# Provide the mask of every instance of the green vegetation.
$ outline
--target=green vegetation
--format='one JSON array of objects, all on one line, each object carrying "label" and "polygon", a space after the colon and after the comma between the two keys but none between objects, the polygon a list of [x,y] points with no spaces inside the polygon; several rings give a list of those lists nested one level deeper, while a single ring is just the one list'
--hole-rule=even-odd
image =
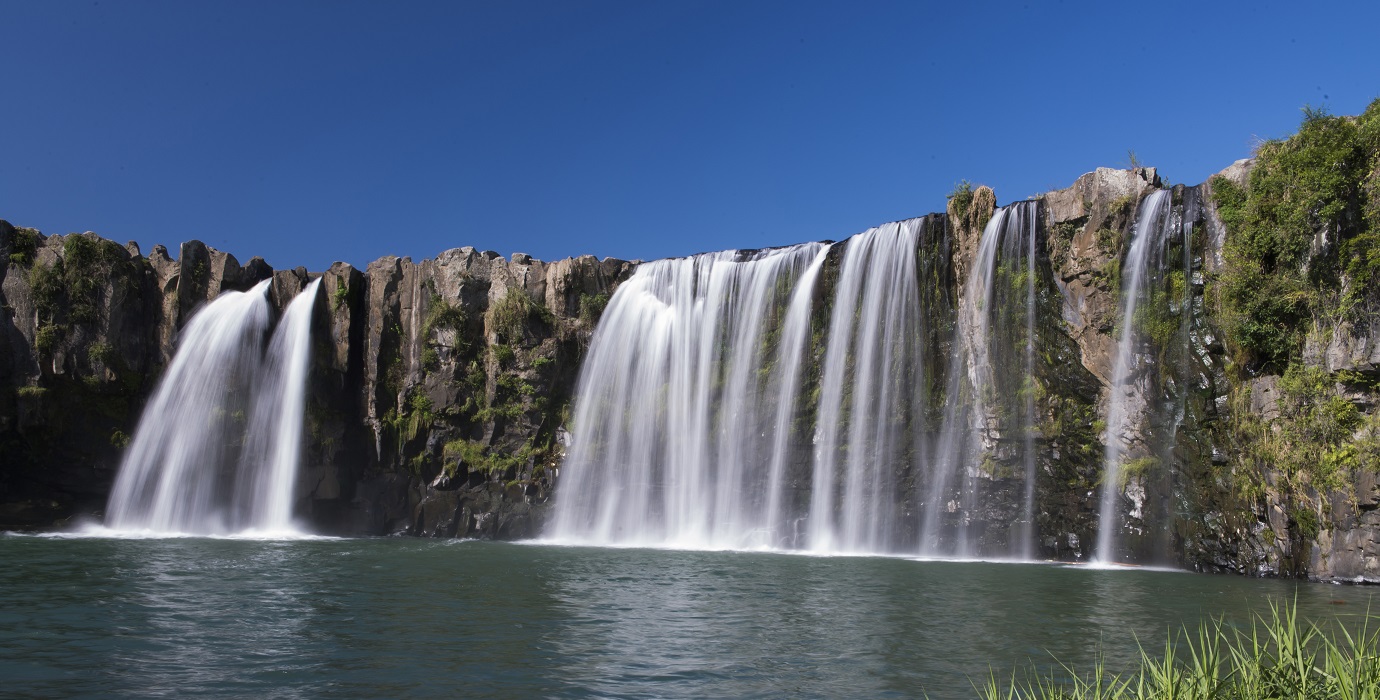
[{"label": "green vegetation", "polygon": [[[1354,435],[1367,419],[1356,406],[1339,393],[1333,380],[1325,370],[1294,365],[1279,382],[1280,395],[1278,407],[1281,418],[1274,426],[1249,433],[1253,439],[1253,454],[1262,460],[1268,460],[1291,477],[1305,476],[1308,483],[1318,488],[1340,488],[1344,483],[1343,474],[1368,464],[1380,470],[1380,447],[1373,429],[1368,439],[1356,440]],[[1305,483],[1294,483],[1301,489]]]},{"label": "green vegetation", "polygon": [[501,342],[516,343],[525,339],[527,328],[534,323],[542,323],[553,327],[555,323],[554,315],[523,289],[515,286],[509,288],[503,297],[489,308],[489,327]]},{"label": "green vegetation", "polygon": [[1380,130],[1380,103],[1377,99],[1359,118],[1337,117],[1307,107],[1299,132],[1290,138],[1262,144],[1246,191],[1221,176],[1212,180],[1215,203],[1229,232],[1224,252],[1227,264],[1220,277],[1223,327],[1236,354],[1235,361],[1247,371],[1281,373],[1300,357],[1311,321],[1335,322],[1348,319],[1359,303],[1380,294]]},{"label": "green vegetation", "polygon": [[1131,479],[1143,476],[1160,464],[1159,459],[1153,456],[1145,456],[1143,457],[1129,459],[1123,462],[1120,475],[1121,479],[1121,488],[1124,489],[1126,485]]},{"label": "green vegetation", "polygon": [[956,184],[954,188],[947,197],[952,214],[956,219],[963,220],[967,218],[968,212],[973,200],[973,187],[971,182],[965,179]]},{"label": "green vegetation", "polygon": [[472,360],[469,364],[466,372],[461,381],[462,395],[467,396],[460,410],[461,415],[472,415],[481,409],[484,399],[485,384],[487,379],[487,375],[483,366],[478,360]]},{"label": "green vegetation", "polygon": [[466,325],[468,317],[464,309],[460,306],[446,301],[438,295],[432,295],[431,304],[422,326],[422,335],[429,340],[436,331],[443,330],[457,331],[457,343],[465,341],[463,334],[459,333]]},{"label": "green vegetation", "polygon": [[51,357],[58,344],[61,342],[63,331],[57,326],[49,324],[40,326],[36,331],[35,342],[35,346],[41,356],[47,357]]},{"label": "green vegetation", "polygon": [[17,388],[17,395],[21,398],[33,399],[40,398],[47,393],[47,389],[43,387],[32,385],[26,385]]},{"label": "green vegetation", "polygon": [[1189,297],[1184,271],[1180,269],[1171,269],[1166,273],[1164,284],[1150,287],[1141,303],[1137,305],[1136,312],[1132,321],[1137,332],[1144,338],[1148,338],[1162,354],[1173,345],[1181,345],[1183,341],[1174,342],[1182,326],[1184,307]]},{"label": "green vegetation", "polygon": [[470,337],[464,332],[470,318],[463,307],[445,300],[436,290],[433,280],[427,280],[424,287],[430,293],[427,313],[423,321],[420,333],[424,346],[420,357],[422,369],[426,372],[433,372],[440,368],[442,357],[442,350],[446,350],[446,356],[452,358],[467,354],[471,348]]},{"label": "green vegetation", "polygon": [[67,314],[73,323],[93,323],[97,318],[100,288],[105,284],[110,265],[119,262],[127,256],[119,246],[113,242],[82,235],[71,235],[64,240],[63,264],[65,268],[64,278],[69,305]]},{"label": "green vegetation", "polygon": [[1108,210],[1109,216],[1120,217],[1127,220],[1133,216],[1138,199],[1138,196],[1134,194],[1128,194],[1111,201],[1108,205]]},{"label": "green vegetation", "polygon": [[500,368],[508,368],[515,362],[516,356],[515,350],[510,345],[504,344],[493,344],[491,349],[494,359]]},{"label": "green vegetation", "polygon": [[37,314],[38,328],[35,344],[41,355],[50,356],[59,345],[67,340],[73,325],[93,325],[99,320],[107,287],[115,283],[117,276],[112,273],[117,265],[128,263],[128,254],[117,243],[74,233],[64,239],[62,256],[51,265],[35,265],[29,269],[27,278]]},{"label": "green vegetation", "polygon": [[418,388],[413,388],[408,394],[403,405],[402,411],[393,416],[392,426],[395,432],[403,442],[408,442],[417,438],[434,420],[433,404],[430,398]]},{"label": "green vegetation", "polygon": [[60,311],[60,306],[64,296],[64,270],[60,259],[52,266],[36,265],[30,269],[27,279],[35,306],[41,316],[51,318],[57,315]]},{"label": "green vegetation", "polygon": [[600,293],[595,295],[581,294],[579,300],[579,318],[582,323],[592,327],[596,325],[601,317],[610,299],[610,295],[606,293]]},{"label": "green vegetation", "polygon": [[29,228],[16,227],[12,238],[9,256],[9,263],[25,266],[31,265],[41,240],[41,236],[37,230]]},{"label": "green vegetation", "polygon": [[462,464],[468,471],[481,473],[496,478],[502,478],[505,473],[519,469],[540,452],[531,441],[515,452],[503,454],[478,441],[463,439],[458,439],[446,443],[444,447],[444,455],[446,462],[446,474],[453,477]]},{"label": "green vegetation", "polygon": [[1249,628],[1232,627],[1220,619],[1202,625],[1195,635],[1185,631],[1167,638],[1163,653],[1153,653],[1142,647],[1139,668],[1124,674],[1113,673],[1099,660],[1092,669],[1080,670],[1059,662],[1059,670],[1043,673],[1032,664],[1020,678],[1014,671],[1007,683],[992,675],[976,689],[983,700],[1064,699],[1128,700],[1181,698],[1185,700],[1290,698],[1359,700],[1380,698],[1380,630],[1372,626],[1376,619],[1367,614],[1359,631],[1298,621],[1296,606],[1286,604],[1272,605],[1269,614],[1256,616]]},{"label": "green vegetation", "polygon": [[957,184],[950,194],[947,209],[947,221],[948,225],[976,232],[983,230],[993,214],[996,202],[994,193],[989,186],[975,186],[966,180]]},{"label": "green vegetation", "polygon": [[1086,222],[1086,217],[1073,221],[1066,221],[1055,224],[1054,229],[1054,234],[1050,239],[1051,248],[1049,258],[1057,265],[1063,260],[1071,249],[1073,240]]},{"label": "green vegetation", "polygon": [[94,365],[100,365],[107,368],[113,367],[117,359],[116,351],[110,343],[100,342],[96,342],[91,344],[87,349],[88,360]]},{"label": "green vegetation", "polygon": [[333,311],[338,311],[348,304],[351,293],[351,289],[347,280],[342,278],[337,281],[337,285],[332,297],[332,307]]},{"label": "green vegetation", "polygon": [[[1207,280],[1230,357],[1230,417],[1218,434],[1231,453],[1230,487],[1246,503],[1266,498],[1282,505],[1288,515],[1288,536],[1302,547],[1331,525],[1331,493],[1355,499],[1348,487],[1356,471],[1380,466],[1380,411],[1367,415],[1343,392],[1342,385],[1374,393],[1375,378],[1306,365],[1303,356],[1306,343],[1326,343],[1344,323],[1362,321],[1380,305],[1380,103],[1378,99],[1359,117],[1335,117],[1308,107],[1297,135],[1261,144],[1246,188],[1221,176],[1211,180],[1212,196],[1227,232],[1223,253],[1225,265]],[[1268,420],[1254,411],[1247,378],[1264,374],[1281,375]],[[1302,558],[1291,563],[1295,571],[1302,571]]]},{"label": "green vegetation", "polygon": [[1099,247],[1106,253],[1114,255],[1118,254],[1121,246],[1122,238],[1122,233],[1114,229],[1105,227],[1098,230],[1096,235]]},{"label": "green vegetation", "polygon": [[422,369],[426,372],[432,372],[439,368],[440,362],[440,356],[438,351],[433,347],[429,346],[424,348],[421,354],[421,363]]}]

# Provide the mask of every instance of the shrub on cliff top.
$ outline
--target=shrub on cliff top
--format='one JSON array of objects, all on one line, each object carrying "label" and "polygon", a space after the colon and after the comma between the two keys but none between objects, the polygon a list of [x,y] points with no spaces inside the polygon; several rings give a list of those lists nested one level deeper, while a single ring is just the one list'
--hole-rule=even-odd
[{"label": "shrub on cliff top", "polygon": [[1308,107],[1298,133],[1288,139],[1265,142],[1260,148],[1245,192],[1223,177],[1213,179],[1214,196],[1228,233],[1225,248],[1226,263],[1222,276],[1223,318],[1225,330],[1246,370],[1282,373],[1300,354],[1309,322],[1316,318],[1341,319],[1380,283],[1380,195],[1377,191],[1377,167],[1380,163],[1380,103],[1378,99],[1358,118],[1336,117]]},{"label": "shrub on cliff top", "polygon": [[32,263],[42,237],[37,230],[29,228],[14,227],[10,248],[9,262],[23,266],[27,266]]},{"label": "shrub on cliff top", "polygon": [[952,213],[955,218],[961,220],[966,219],[968,211],[973,199],[973,188],[971,182],[965,179],[956,184],[954,188],[949,194],[947,198],[949,202]]}]

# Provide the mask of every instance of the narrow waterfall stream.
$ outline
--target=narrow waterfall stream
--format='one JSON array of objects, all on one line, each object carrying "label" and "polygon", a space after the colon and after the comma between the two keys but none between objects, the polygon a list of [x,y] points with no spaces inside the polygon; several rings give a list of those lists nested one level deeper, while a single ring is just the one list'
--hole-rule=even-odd
[{"label": "narrow waterfall stream", "polygon": [[872,229],[848,240],[841,262],[823,358],[809,517],[810,529],[809,548],[816,551],[869,552],[893,550],[898,514],[893,475],[927,452],[926,435],[913,427],[925,404],[928,379],[919,346],[921,318],[915,257],[921,220],[909,220]]},{"label": "narrow waterfall stream", "polygon": [[1166,239],[1173,228],[1170,191],[1158,189],[1141,202],[1129,250],[1121,267],[1121,288],[1118,317],[1120,330],[1111,380],[1103,442],[1105,446],[1095,561],[1105,563],[1117,562],[1117,534],[1122,522],[1117,502],[1125,490],[1125,459],[1131,455],[1131,434],[1138,426],[1146,410],[1148,398],[1141,382],[1137,381],[1142,335],[1138,327],[1138,313],[1151,280],[1163,271],[1166,263],[1164,253]]},{"label": "narrow waterfall stream", "polygon": [[[943,516],[956,510],[969,514],[975,509],[984,456],[1008,449],[1016,438],[1023,468],[1022,516],[1009,541],[1009,555],[1029,559],[1034,551],[1034,506],[1036,467],[1033,435],[1037,425],[1033,389],[1036,286],[1038,282],[1035,265],[1039,202],[1024,200],[997,210],[984,228],[959,301],[958,316],[951,345],[950,372],[940,439],[934,457],[921,530],[921,555],[971,557],[982,553],[968,522],[958,522],[953,538],[944,537]],[[1013,395],[1000,395],[998,386],[1019,387]]]},{"label": "narrow waterfall stream", "polygon": [[231,509],[231,515],[242,518],[230,526],[236,531],[250,529],[279,532],[292,529],[293,493],[300,459],[311,345],[310,325],[320,278],[308,284],[289,304],[272,339],[254,390],[255,396],[254,408],[237,474],[236,507]]},{"label": "narrow waterfall stream", "polygon": [[145,411],[123,461],[108,504],[106,523],[113,530],[203,534],[291,530],[292,495],[299,458],[310,344],[310,319],[319,280],[311,282],[288,307],[264,355],[263,340],[271,319],[266,295],[271,281],[265,279],[248,292],[225,292],[193,316],[182,331],[179,348]]}]

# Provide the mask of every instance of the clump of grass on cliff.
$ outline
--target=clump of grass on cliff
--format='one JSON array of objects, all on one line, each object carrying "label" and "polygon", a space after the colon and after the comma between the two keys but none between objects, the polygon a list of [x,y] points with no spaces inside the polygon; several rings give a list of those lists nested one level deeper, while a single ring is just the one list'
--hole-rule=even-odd
[{"label": "clump of grass on cliff", "polygon": [[539,323],[552,327],[555,322],[553,314],[523,289],[515,286],[509,288],[503,297],[489,308],[489,327],[497,336],[501,342],[516,343],[527,338],[529,327]]},{"label": "clump of grass on cliff", "polygon": [[12,237],[9,258],[9,263],[25,266],[31,265],[42,237],[37,230],[23,227],[14,227]]},{"label": "clump of grass on cliff", "polygon": [[1139,667],[1121,675],[1108,670],[1100,660],[1090,668],[1079,669],[1060,663],[1057,670],[1044,673],[1033,667],[1022,674],[1015,672],[1005,681],[993,674],[976,690],[983,700],[1053,699],[1082,700],[1202,699],[1329,698],[1359,700],[1380,698],[1380,620],[1367,614],[1359,631],[1299,621],[1295,605],[1272,605],[1268,615],[1255,616],[1249,628],[1228,627],[1221,619],[1202,625],[1195,635],[1185,631],[1167,639],[1162,653],[1142,649]]},{"label": "clump of grass on cliff", "polygon": [[965,219],[973,200],[973,187],[970,181],[965,179],[956,184],[954,188],[949,194],[947,198],[954,214],[957,219]]},{"label": "clump of grass on cliff", "polygon": [[966,179],[956,184],[947,197],[947,213],[953,225],[966,226],[971,230],[981,231],[991,217],[995,206],[995,195],[992,189],[984,185],[976,187]]}]

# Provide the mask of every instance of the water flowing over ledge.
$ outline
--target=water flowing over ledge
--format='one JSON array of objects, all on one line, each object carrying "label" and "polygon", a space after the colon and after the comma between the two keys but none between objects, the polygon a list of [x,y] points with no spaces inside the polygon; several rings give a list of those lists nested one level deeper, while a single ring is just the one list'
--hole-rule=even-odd
[{"label": "water flowing over ledge", "polygon": [[287,308],[265,351],[261,345],[269,324],[268,279],[246,292],[226,292],[195,315],[183,330],[182,344],[140,422],[111,495],[107,523],[110,531],[138,536],[240,534],[270,538],[295,534],[292,518],[293,493],[301,450],[306,377],[309,369],[311,314],[320,280],[311,282]]},{"label": "water flowing over ledge", "polygon": [[1032,391],[1025,391],[1018,409],[1024,468],[1021,513],[1001,546],[986,545],[972,524],[954,519],[955,503],[972,510],[984,476],[973,465],[1000,431],[992,424],[1007,399],[994,396],[993,361],[1017,358],[1018,384],[1029,384],[1033,366],[1037,202],[1021,202],[999,210],[986,226],[956,314],[945,315],[950,270],[921,263],[916,252],[930,245],[948,249],[950,231],[933,219],[913,219],[874,228],[837,245],[812,244],[746,253],[732,251],[646,264],[613,296],[581,373],[573,436],[548,537],[557,542],[633,546],[1029,560],[1033,553],[1034,413]]},{"label": "water flowing over ledge", "polygon": [[[546,538],[559,543],[704,549],[898,555],[935,559],[1031,561],[1038,558],[1039,483],[1056,475],[1051,465],[1069,436],[1047,426],[1080,415],[1048,398],[1069,373],[1059,347],[1072,341],[1049,323],[1067,281],[1053,277],[1043,199],[1002,206],[964,232],[928,217],[886,224],[841,242],[748,252],[731,251],[645,264],[615,294],[593,340],[577,391],[573,438]],[[1107,263],[1121,284],[1107,424],[1088,437],[1103,455],[1096,505],[1098,561],[1114,564],[1118,531],[1148,522],[1144,476],[1122,471],[1127,441],[1143,440],[1150,418],[1175,426],[1183,419],[1186,392],[1172,393],[1178,407],[1146,409],[1155,362],[1132,360],[1153,348],[1165,362],[1189,352],[1188,280],[1192,224],[1199,215],[1197,189],[1187,189],[1176,204],[1170,190],[1151,191],[1140,206],[1126,252]],[[1139,331],[1149,312],[1171,320],[1179,331],[1151,347]],[[1176,295],[1165,293],[1171,243],[1183,245]],[[956,268],[933,264],[935,260],[956,260]]]}]

